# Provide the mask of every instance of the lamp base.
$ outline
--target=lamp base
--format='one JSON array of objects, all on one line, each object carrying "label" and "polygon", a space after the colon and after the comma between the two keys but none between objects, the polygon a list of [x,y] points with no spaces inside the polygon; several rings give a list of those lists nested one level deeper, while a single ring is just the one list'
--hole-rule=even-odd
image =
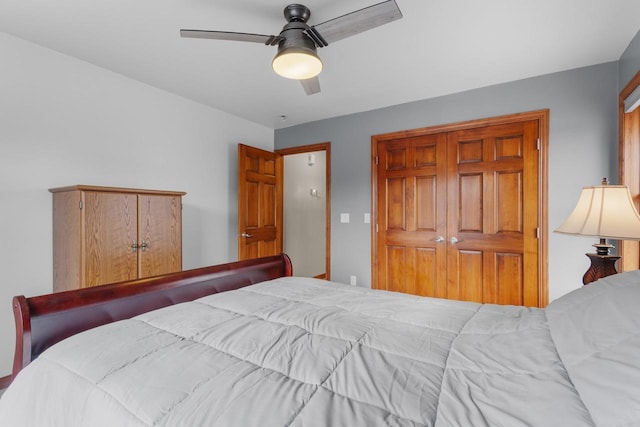
[{"label": "lamp base", "polygon": [[622,257],[614,255],[602,255],[595,253],[588,253],[585,255],[591,259],[591,265],[585,273],[583,277],[583,284],[586,285],[601,278],[618,273],[615,266],[616,261]]}]

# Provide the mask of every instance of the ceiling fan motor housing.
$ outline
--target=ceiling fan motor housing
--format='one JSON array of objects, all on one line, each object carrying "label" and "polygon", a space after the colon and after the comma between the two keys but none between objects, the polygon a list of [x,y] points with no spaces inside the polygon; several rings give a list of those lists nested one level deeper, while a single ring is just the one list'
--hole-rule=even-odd
[{"label": "ceiling fan motor housing", "polygon": [[292,49],[296,48],[312,52],[315,55],[317,51],[315,42],[307,35],[306,31],[308,27],[304,22],[290,22],[284,26],[280,34],[281,40],[278,45],[278,53],[286,49]]},{"label": "ceiling fan motor housing", "polygon": [[289,22],[297,21],[306,23],[309,19],[311,15],[310,9],[302,4],[291,4],[286,6],[284,10],[284,15],[285,19]]}]

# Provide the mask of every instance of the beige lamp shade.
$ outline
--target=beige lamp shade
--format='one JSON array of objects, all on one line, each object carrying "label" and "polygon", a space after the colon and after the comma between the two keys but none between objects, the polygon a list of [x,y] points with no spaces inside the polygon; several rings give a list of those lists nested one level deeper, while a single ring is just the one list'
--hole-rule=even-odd
[{"label": "beige lamp shade", "polygon": [[591,236],[602,238],[620,240],[640,240],[640,217],[633,203],[631,196],[627,187],[622,185],[602,185],[600,186],[584,187],[576,206],[571,214],[555,232],[574,235]]}]

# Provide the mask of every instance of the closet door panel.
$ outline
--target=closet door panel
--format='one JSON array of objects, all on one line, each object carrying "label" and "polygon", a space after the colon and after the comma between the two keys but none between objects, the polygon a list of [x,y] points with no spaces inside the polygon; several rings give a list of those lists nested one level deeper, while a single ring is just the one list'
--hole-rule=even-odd
[{"label": "closet door panel", "polygon": [[407,231],[406,220],[406,177],[391,177],[386,180],[387,201],[385,209],[387,218],[386,229],[390,231]]},{"label": "closet door panel", "polygon": [[386,267],[386,289],[392,291],[407,292],[406,280],[407,276],[407,272],[411,264],[408,258],[408,251],[407,247],[401,246],[390,246],[392,245],[386,247],[386,258],[387,262]]},{"label": "closet door panel", "polygon": [[450,251],[455,251],[458,255],[449,257],[448,271],[449,283],[449,297],[487,303],[538,305],[537,253],[527,249],[537,247],[536,231],[538,206],[537,201],[537,127],[535,122],[522,122],[513,124],[490,126],[453,132],[448,135],[448,171],[450,178],[448,213],[448,235],[450,239]]},{"label": "closet door panel", "polygon": [[483,173],[474,173],[472,174],[460,174],[458,177],[458,195],[455,208],[457,211],[457,232],[470,232],[483,233],[483,216],[484,212],[483,205]]},{"label": "closet door panel", "polygon": [[452,244],[448,254],[447,297],[451,299],[478,302],[482,302],[483,294],[483,278],[484,272],[483,251],[459,249]]},{"label": "closet door panel", "polygon": [[414,282],[412,288],[416,291],[410,292],[418,295],[425,296],[444,297],[446,294],[446,284],[444,280],[439,281],[435,279],[439,277],[438,270],[438,252],[435,248],[429,247],[424,248],[416,248],[415,259],[416,270],[422,273],[414,275]]},{"label": "closet door panel", "polygon": [[524,274],[523,255],[518,253],[495,253],[495,259],[496,271],[495,286],[492,292],[486,292],[487,300],[492,303],[498,304],[517,305],[524,305],[524,299],[523,291],[524,285]]},{"label": "closet door panel", "polygon": [[416,205],[416,230],[421,231],[435,232],[437,229],[438,211],[437,206],[437,176],[431,175],[416,177],[415,184],[416,188],[415,192],[416,198],[415,207]]},{"label": "closet door panel", "polygon": [[442,135],[428,135],[382,142],[378,146],[377,186],[381,190],[377,201],[378,223],[377,254],[378,260],[377,288],[428,296],[446,296],[446,257],[444,240],[446,217],[445,142]]},{"label": "closet door panel", "polygon": [[523,194],[524,189],[523,186],[522,171],[505,171],[496,173],[495,200],[494,210],[496,213],[496,232],[501,233],[523,233],[523,211],[524,207]]}]

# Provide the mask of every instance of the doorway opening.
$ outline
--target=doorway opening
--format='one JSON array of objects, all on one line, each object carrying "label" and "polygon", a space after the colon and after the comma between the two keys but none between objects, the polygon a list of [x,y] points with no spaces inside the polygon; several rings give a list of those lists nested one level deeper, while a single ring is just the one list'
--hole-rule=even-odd
[{"label": "doorway opening", "polygon": [[331,217],[330,204],[331,197],[330,172],[330,142],[276,150],[276,154],[283,156],[283,251],[291,257],[296,276],[312,277],[330,279],[330,221]]}]

